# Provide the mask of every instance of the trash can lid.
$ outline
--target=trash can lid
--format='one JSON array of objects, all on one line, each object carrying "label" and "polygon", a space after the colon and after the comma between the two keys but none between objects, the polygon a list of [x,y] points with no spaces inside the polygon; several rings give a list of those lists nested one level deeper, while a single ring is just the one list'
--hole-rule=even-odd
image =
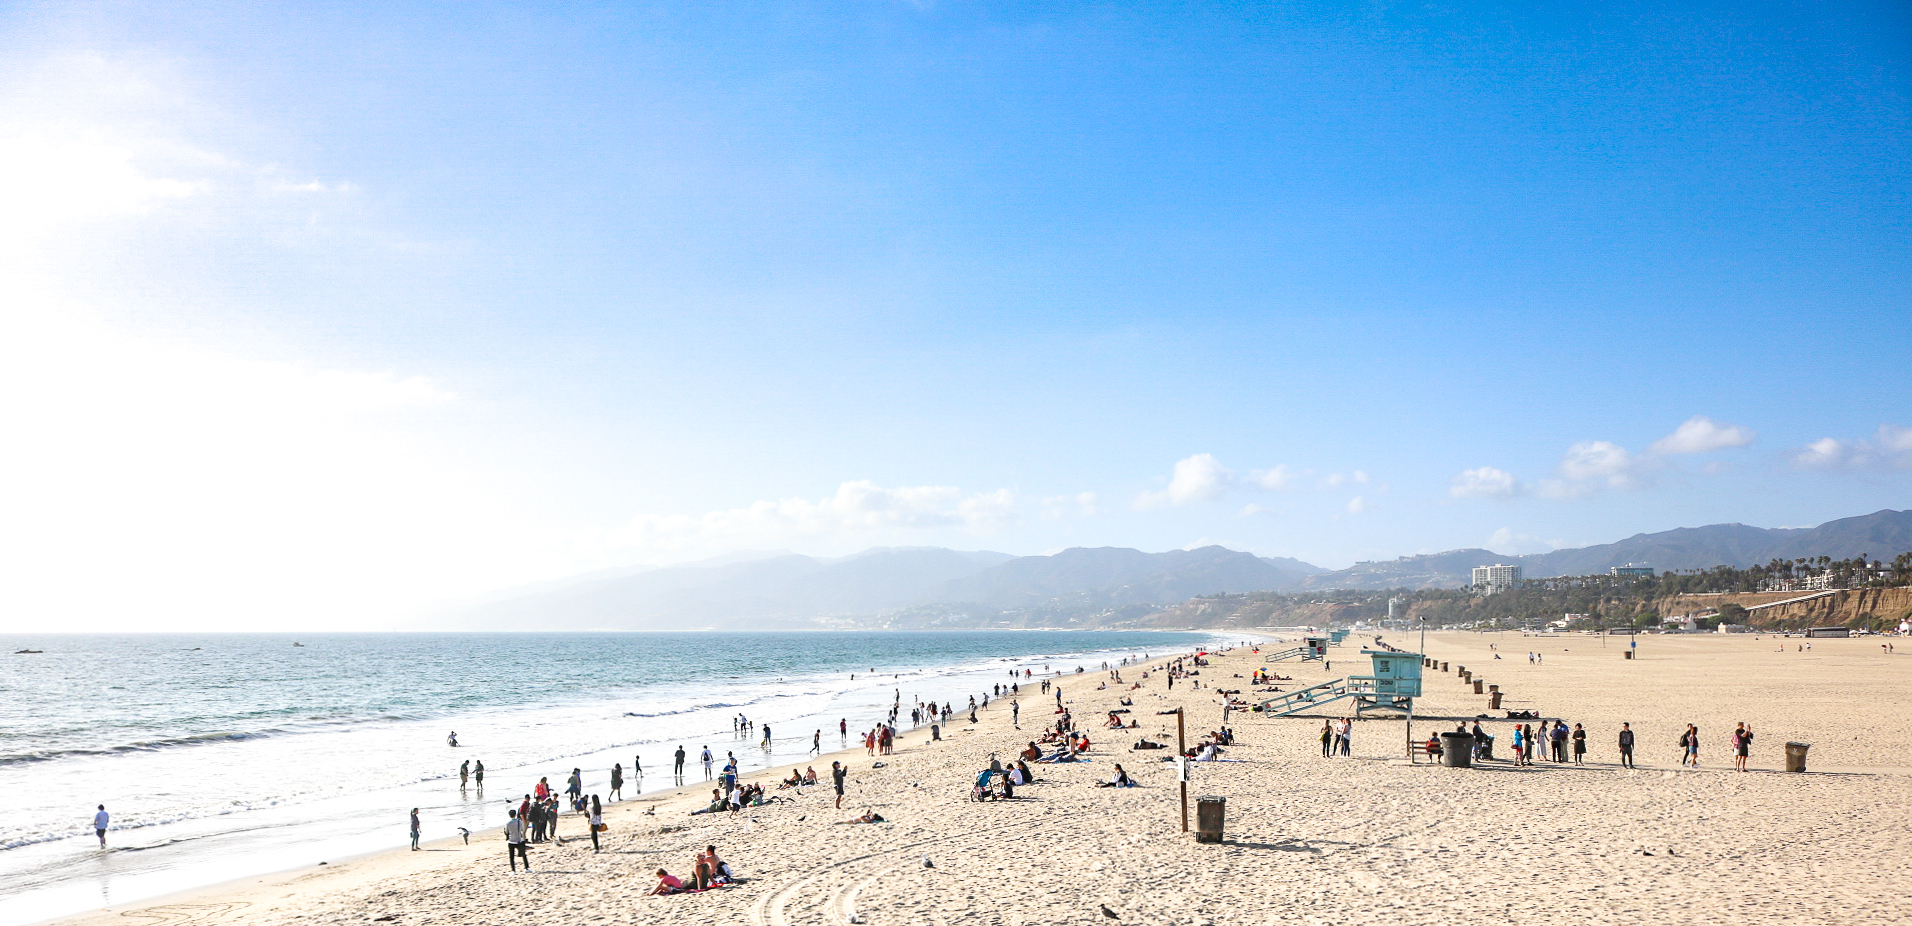
[{"label": "trash can lid", "polygon": [[1789,747],[1810,748],[1811,744],[1790,741],[1785,744]]},{"label": "trash can lid", "polygon": [[1213,795],[1197,796],[1198,803],[1225,803],[1225,797]]}]

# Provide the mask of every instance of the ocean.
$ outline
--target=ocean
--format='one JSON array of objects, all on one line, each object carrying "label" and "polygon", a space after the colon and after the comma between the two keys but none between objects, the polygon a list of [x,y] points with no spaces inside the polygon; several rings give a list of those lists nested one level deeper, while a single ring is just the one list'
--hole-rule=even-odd
[{"label": "ocean", "polygon": [[[612,762],[626,768],[625,796],[672,788],[671,753],[681,744],[688,754],[686,784],[703,780],[696,756],[707,745],[719,759],[734,751],[745,771],[800,761],[821,729],[825,753],[857,743],[900,693],[904,727],[914,700],[964,704],[1023,669],[1071,674],[1119,659],[1188,651],[1215,638],[1197,633],[1056,631],[951,633],[249,634],[0,635],[0,789],[10,808],[0,819],[0,926],[24,923],[406,844],[408,811],[419,807],[427,840],[503,824],[506,810],[544,775],[560,790],[572,767],[583,768],[586,793],[605,793]],[[114,819],[107,852],[99,850],[90,827],[95,806],[104,803]],[[485,786],[460,787],[457,769],[466,760],[484,762]],[[732,732],[739,713],[760,726],[749,735]],[[774,732],[769,749],[759,746],[763,724]]]}]

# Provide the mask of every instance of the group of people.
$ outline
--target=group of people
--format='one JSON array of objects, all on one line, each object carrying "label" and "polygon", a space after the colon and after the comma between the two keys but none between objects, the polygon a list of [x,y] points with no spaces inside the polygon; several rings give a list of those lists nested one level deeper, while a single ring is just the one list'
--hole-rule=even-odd
[{"label": "group of people", "polygon": [[[1536,753],[1557,763],[1568,763],[1569,747],[1571,743],[1572,763],[1583,764],[1587,746],[1587,735],[1582,725],[1577,723],[1569,730],[1565,721],[1542,720],[1538,733],[1531,724],[1516,724],[1512,733],[1512,753],[1518,765],[1531,765]],[[1627,750],[1630,762],[1630,745]]]},{"label": "group of people", "polygon": [[693,861],[691,878],[688,882],[670,874],[665,868],[656,869],[657,884],[649,894],[654,895],[665,895],[701,891],[734,883],[736,879],[731,867],[718,854],[715,845],[708,845],[704,850],[697,853]]}]

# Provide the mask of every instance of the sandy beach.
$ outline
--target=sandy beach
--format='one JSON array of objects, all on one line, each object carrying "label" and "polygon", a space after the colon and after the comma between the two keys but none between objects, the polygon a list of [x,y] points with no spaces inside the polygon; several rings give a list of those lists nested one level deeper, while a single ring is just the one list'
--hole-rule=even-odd
[{"label": "sandy beach", "polygon": [[[60,924],[495,923],[838,923],[907,924],[1475,922],[1710,923],[1889,923],[1912,917],[1900,855],[1912,831],[1912,652],[1886,655],[1877,639],[1811,640],[1719,635],[1642,637],[1638,660],[1624,660],[1625,637],[1430,634],[1428,656],[1471,668],[1506,692],[1504,707],[1586,725],[1590,746],[1585,766],[1497,761],[1469,770],[1409,763],[1400,719],[1356,722],[1352,758],[1322,758],[1318,738],[1323,718],[1353,712],[1346,700],[1299,718],[1233,714],[1237,742],[1222,762],[1197,764],[1189,794],[1227,797],[1227,842],[1206,846],[1182,831],[1174,772],[1161,753],[1129,751],[1138,735],[1174,739],[1173,707],[1187,708],[1190,740],[1221,725],[1220,689],[1250,689],[1246,676],[1261,666],[1294,678],[1283,689],[1367,671],[1358,636],[1329,651],[1330,662],[1265,662],[1251,649],[1233,649],[1169,691],[1157,671],[1133,693],[1093,671],[1059,679],[1065,701],[1094,743],[1087,763],[1035,766],[1039,779],[1010,802],[970,803],[969,786],[992,752],[1009,757],[1051,720],[1054,699],[1025,684],[1019,731],[1004,700],[930,744],[928,729],[906,731],[882,769],[860,747],[812,762],[824,777],[834,757],[852,769],[843,810],[833,809],[829,784],[803,789],[794,801],[729,814],[688,816],[710,793],[703,783],[606,807],[606,851],[593,855],[581,816],[563,819],[564,844],[532,847],[533,873],[510,873],[498,831],[428,841],[425,852],[405,852],[395,820],[393,850],[59,920]],[[1450,673],[1433,670],[1417,705],[1416,738],[1485,712],[1488,702]],[[646,896],[659,866],[684,875],[696,849],[714,843],[744,881],[698,895]],[[1726,735],[1742,721],[1757,733],[1747,773],[1734,772]],[[1680,769],[1677,736],[1688,722],[1702,731],[1701,769]],[[1618,768],[1614,734],[1624,720],[1638,733],[1637,770]],[[1140,730],[1103,730],[1100,719],[1128,693]],[[1786,741],[1812,742],[1807,774],[1782,772]],[[1140,784],[1132,789],[1095,788],[1120,762]],[[833,825],[868,808],[890,823]],[[1508,722],[1485,721],[1505,757]],[[783,768],[748,776],[773,786]],[[1387,642],[1413,650],[1417,641],[1387,634]]]}]

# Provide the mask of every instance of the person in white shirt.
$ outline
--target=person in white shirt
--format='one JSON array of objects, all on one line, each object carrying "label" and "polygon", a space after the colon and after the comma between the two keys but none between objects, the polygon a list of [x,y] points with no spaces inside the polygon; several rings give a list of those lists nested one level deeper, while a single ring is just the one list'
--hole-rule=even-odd
[{"label": "person in white shirt", "polygon": [[110,817],[103,804],[98,806],[94,821],[94,825],[101,849],[106,847],[106,834],[110,821]]},{"label": "person in white shirt", "polygon": [[529,872],[530,868],[524,833],[524,823],[519,817],[517,809],[509,810],[510,818],[504,828],[504,834],[507,842],[508,858],[512,869],[515,873],[518,860],[523,858],[525,870]]}]

